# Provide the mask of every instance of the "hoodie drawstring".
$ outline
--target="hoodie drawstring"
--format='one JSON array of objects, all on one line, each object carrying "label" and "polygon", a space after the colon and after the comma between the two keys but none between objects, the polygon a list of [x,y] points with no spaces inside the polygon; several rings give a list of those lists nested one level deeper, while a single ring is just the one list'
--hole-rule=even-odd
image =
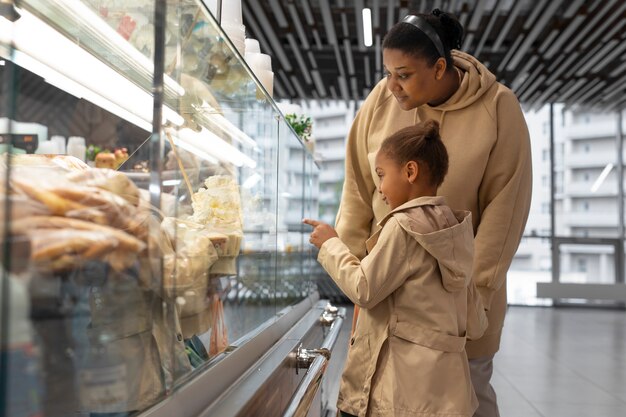
[{"label": "hoodie drawstring", "polygon": [[443,123],[446,112],[444,109],[441,113],[439,122],[439,126],[440,132],[442,131],[443,127]]}]

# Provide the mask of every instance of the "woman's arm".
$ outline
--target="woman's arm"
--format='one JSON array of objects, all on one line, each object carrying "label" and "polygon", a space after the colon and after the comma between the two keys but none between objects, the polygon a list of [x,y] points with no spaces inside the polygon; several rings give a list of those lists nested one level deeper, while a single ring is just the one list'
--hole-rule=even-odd
[{"label": "woman's arm", "polygon": [[357,257],[350,253],[349,248],[338,238],[332,238],[326,241],[322,246],[318,256],[318,260],[344,293],[354,304],[367,309],[374,307],[401,286],[411,274],[411,262],[408,263],[407,248],[416,245],[416,241],[409,241],[406,234],[393,216],[385,225],[372,251],[361,262]]},{"label": "woman's arm", "polygon": [[494,293],[505,283],[507,272],[517,249],[527,221],[530,205],[532,189],[532,174],[530,141],[527,126],[519,102],[511,91],[507,89],[499,95],[496,110],[497,140],[490,154],[479,191],[479,202],[481,217],[475,239],[473,277],[486,309],[489,310]]},{"label": "woman's arm", "polygon": [[355,117],[347,139],[345,165],[345,177],[339,210],[337,214],[335,227],[340,238],[357,258],[362,259],[366,253],[365,242],[369,238],[374,217],[372,206],[372,197],[376,187],[372,178],[368,157],[368,136],[380,92],[383,87],[380,83],[368,97]]}]

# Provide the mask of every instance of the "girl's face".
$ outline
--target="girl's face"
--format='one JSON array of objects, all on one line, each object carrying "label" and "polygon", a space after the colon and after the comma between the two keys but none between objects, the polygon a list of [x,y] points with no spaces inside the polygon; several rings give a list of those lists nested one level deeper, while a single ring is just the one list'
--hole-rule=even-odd
[{"label": "girl's face", "polygon": [[390,206],[391,210],[396,208],[410,200],[410,194],[411,184],[409,181],[409,176],[407,171],[407,167],[403,167],[383,153],[378,152],[375,163],[376,165],[376,172],[380,181],[379,191],[383,196],[383,200]]},{"label": "girl's face", "polygon": [[442,72],[439,62],[430,67],[425,59],[419,58],[405,53],[398,49],[383,49],[383,61],[384,69],[387,79],[387,87],[394,96],[403,110],[409,110],[431,102],[436,102],[440,97],[438,83],[442,76],[445,69],[445,65]]}]

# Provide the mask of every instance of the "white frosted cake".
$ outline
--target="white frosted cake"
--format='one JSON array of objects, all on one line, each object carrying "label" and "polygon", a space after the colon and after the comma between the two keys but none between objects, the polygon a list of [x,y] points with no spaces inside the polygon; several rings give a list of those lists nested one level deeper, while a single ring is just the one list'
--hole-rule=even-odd
[{"label": "white frosted cake", "polygon": [[237,231],[242,231],[242,221],[241,200],[239,187],[233,178],[223,175],[216,175],[206,179],[204,184],[206,188],[202,188],[193,196],[192,205],[194,214],[191,219],[195,222],[222,229]]},{"label": "white frosted cake", "polygon": [[239,253],[243,235],[242,228],[242,217],[241,200],[239,186],[233,178],[225,175],[215,175],[206,179],[204,183],[206,188],[202,188],[193,195],[192,205],[194,213],[189,219],[197,223],[203,224],[211,231],[227,237],[227,241],[221,242],[213,241],[219,257],[218,261],[211,267],[211,274],[236,274],[235,259]]}]

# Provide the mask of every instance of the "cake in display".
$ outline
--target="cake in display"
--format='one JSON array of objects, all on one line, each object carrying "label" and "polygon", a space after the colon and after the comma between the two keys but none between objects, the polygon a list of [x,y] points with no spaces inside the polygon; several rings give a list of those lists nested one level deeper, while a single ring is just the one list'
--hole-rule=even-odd
[{"label": "cake in display", "polygon": [[220,258],[212,265],[210,273],[215,274],[223,274],[227,275],[236,274],[235,260],[239,253],[243,236],[242,225],[242,215],[240,191],[239,186],[233,178],[225,175],[215,175],[206,179],[204,183],[205,187],[194,193],[192,200],[193,214],[190,219],[193,222],[205,225],[212,234],[211,239]]}]

